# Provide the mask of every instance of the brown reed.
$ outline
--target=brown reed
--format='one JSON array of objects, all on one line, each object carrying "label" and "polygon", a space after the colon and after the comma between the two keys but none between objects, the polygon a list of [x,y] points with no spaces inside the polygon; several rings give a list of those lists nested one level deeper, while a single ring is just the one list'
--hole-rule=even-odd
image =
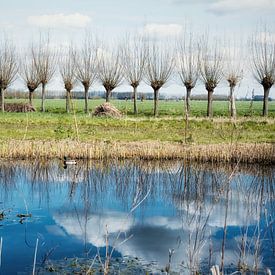
[{"label": "brown reed", "polygon": [[233,163],[237,162],[248,163],[254,163],[275,164],[275,143],[258,143],[242,144],[243,143],[230,144],[189,145],[177,143],[153,141],[133,142],[109,142],[103,141],[81,142],[68,140],[60,141],[33,141],[25,140],[21,141],[11,140],[9,141],[3,141],[0,145],[0,158],[15,159],[46,159],[63,158],[65,155],[71,158],[78,159],[133,159],[156,160],[172,160],[181,159],[199,162],[210,162],[217,163],[222,162]]}]

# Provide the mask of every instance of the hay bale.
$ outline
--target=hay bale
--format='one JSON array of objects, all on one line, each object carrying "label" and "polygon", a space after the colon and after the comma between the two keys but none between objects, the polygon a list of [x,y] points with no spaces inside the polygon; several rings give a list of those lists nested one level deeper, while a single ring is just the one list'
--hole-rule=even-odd
[{"label": "hay bale", "polygon": [[34,112],[36,111],[35,107],[28,103],[5,103],[5,112]]},{"label": "hay bale", "polygon": [[97,106],[93,114],[95,116],[99,116],[116,117],[121,117],[122,115],[122,113],[115,107],[109,103],[105,102],[107,103],[100,104],[102,105]]}]

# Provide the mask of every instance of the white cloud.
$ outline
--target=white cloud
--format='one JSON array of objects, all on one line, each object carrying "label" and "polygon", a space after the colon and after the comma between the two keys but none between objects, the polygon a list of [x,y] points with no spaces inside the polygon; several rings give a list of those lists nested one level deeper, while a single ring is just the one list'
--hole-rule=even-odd
[{"label": "white cloud", "polygon": [[168,229],[175,230],[179,230],[183,228],[182,220],[174,217],[156,216],[155,216],[145,219],[145,221],[151,226],[160,227],[164,227]]},{"label": "white cloud", "polygon": [[29,16],[28,19],[28,23],[35,26],[42,27],[51,27],[55,28],[60,27],[67,27],[84,28],[91,22],[91,18],[88,16],[77,13],[66,15],[62,13],[58,14],[44,15],[33,16]]},{"label": "white cloud", "polygon": [[148,24],[144,27],[143,32],[145,35],[149,35],[166,36],[174,36],[179,35],[183,28],[181,25],[177,24],[156,24],[152,23],[154,24]]},{"label": "white cloud", "polygon": [[267,10],[274,9],[275,7],[275,0],[256,0],[258,1],[252,0],[218,0],[213,3],[211,3],[209,8],[207,9],[208,11],[213,13],[222,15],[223,14],[228,14],[234,12],[242,11],[261,10]]},{"label": "white cloud", "polygon": [[[114,234],[118,234],[118,232],[125,232],[129,230],[133,226],[134,222],[133,218],[127,216],[127,213],[114,211],[109,211],[104,214],[105,215],[93,214],[87,222],[87,241],[97,247],[103,247],[106,245],[105,234],[105,229],[107,224],[108,232],[110,235]],[[81,216],[77,217],[74,214],[68,213],[66,214],[55,214],[53,217],[56,223],[63,228],[67,233],[76,237],[80,239],[84,238],[83,226],[76,224],[76,219],[78,219],[81,225],[85,225],[85,217]]]}]

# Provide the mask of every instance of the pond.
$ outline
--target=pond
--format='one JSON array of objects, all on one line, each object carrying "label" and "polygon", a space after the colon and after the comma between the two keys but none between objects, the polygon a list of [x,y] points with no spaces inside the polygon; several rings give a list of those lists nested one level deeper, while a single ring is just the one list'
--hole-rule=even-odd
[{"label": "pond", "polygon": [[211,267],[217,265],[228,274],[238,271],[254,271],[265,272],[268,268],[275,273],[275,167],[231,165],[193,164],[178,162],[107,161],[97,162],[79,162],[75,165],[64,167],[61,161],[31,163],[26,161],[9,161],[1,160],[0,168],[0,274],[91,274],[104,272],[112,274],[137,274],[169,272],[173,274],[189,274],[196,271],[208,275]]}]

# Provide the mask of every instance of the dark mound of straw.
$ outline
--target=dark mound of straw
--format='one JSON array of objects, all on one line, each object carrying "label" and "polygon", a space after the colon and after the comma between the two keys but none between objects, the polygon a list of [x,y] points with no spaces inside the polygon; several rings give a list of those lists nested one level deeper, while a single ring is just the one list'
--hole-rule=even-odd
[{"label": "dark mound of straw", "polygon": [[121,117],[122,115],[122,113],[115,107],[109,103],[104,103],[98,106],[97,106],[93,114],[95,116],[100,116],[117,117]]},{"label": "dark mound of straw", "polygon": [[36,110],[31,104],[27,103],[28,104],[24,103],[6,103],[5,106],[5,111],[8,112],[35,112]]}]

